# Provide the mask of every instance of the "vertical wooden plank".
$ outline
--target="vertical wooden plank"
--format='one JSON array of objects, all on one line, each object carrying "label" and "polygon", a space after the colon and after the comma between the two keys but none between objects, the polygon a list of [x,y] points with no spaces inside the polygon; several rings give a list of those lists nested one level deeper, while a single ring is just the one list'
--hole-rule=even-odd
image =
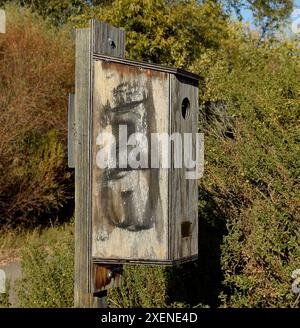
[{"label": "vertical wooden plank", "polygon": [[[93,140],[92,136],[93,130],[93,107],[94,75],[94,70],[95,62],[93,59],[93,54],[102,54],[119,57],[124,57],[125,53],[125,31],[104,23],[92,19],[90,23],[91,35],[90,71],[90,84],[91,88],[90,93],[90,103],[91,109],[89,113],[88,142],[88,147],[89,151],[88,155],[89,175],[89,183],[87,196],[88,198],[88,203],[87,214],[89,222],[88,240],[89,272],[89,278],[88,290],[91,294],[94,290],[95,284],[93,272],[96,265],[92,261],[92,146]],[[106,301],[106,296],[94,297],[93,307],[105,307]],[[106,87],[103,80],[100,88]]]},{"label": "vertical wooden plank", "polygon": [[97,20],[92,20],[93,40],[93,53],[98,54],[108,55],[118,57],[125,57],[125,31],[123,30],[107,24],[103,22],[95,21]]},{"label": "vertical wooden plank", "polygon": [[88,147],[87,137],[88,131],[88,122],[90,107],[90,70],[91,50],[90,46],[91,36],[90,29],[78,29],[76,32],[76,61],[75,84],[75,122],[77,131],[76,140],[75,163],[75,274],[74,307],[92,307],[94,300],[92,294],[89,293],[88,287],[90,267],[90,260],[88,242],[88,232],[89,222],[87,213],[88,175],[88,163],[87,159]]},{"label": "vertical wooden plank", "polygon": [[[92,127],[91,114],[92,110],[91,106],[93,96],[92,92],[93,78],[93,52],[116,56],[124,56],[125,50],[125,32],[107,24],[98,22],[93,20],[90,24],[90,28],[76,30],[76,49],[75,114],[76,137],[75,141],[76,145],[75,149],[75,276],[74,303],[75,307],[98,307],[102,304],[97,297],[94,297],[92,293],[92,268],[91,245],[91,172],[90,168],[91,164],[91,135]],[[114,47],[110,42],[110,40],[114,41]]]},{"label": "vertical wooden plank", "polygon": [[0,9],[0,33],[6,33],[6,15],[4,10]]},{"label": "vertical wooden plank", "polygon": [[74,104],[75,99],[75,95],[73,94],[69,94],[68,109],[68,167],[71,168],[75,168],[75,160],[74,155],[75,157],[74,146],[74,139],[76,134],[75,125],[75,107],[74,109],[75,103]]},{"label": "vertical wooden plank", "polygon": [[[95,20],[90,20],[91,36],[91,77],[90,75],[91,82],[91,86],[95,85],[94,84],[94,69],[95,63],[93,59],[93,54],[102,54],[119,57],[124,57],[125,53],[125,31],[117,28],[113,26],[106,23]],[[90,187],[89,194],[89,206],[90,230],[91,232],[92,219],[91,215],[92,201],[91,196],[92,192]],[[93,149],[92,148],[92,130],[93,126],[92,117],[90,117],[90,121],[89,138],[90,136],[89,145],[89,150]],[[89,154],[90,174],[90,178],[91,180],[92,168],[92,161],[91,154]],[[89,251],[91,251],[91,239],[92,237],[90,233],[89,238]],[[93,106],[93,96],[93,87],[91,93],[91,106]],[[113,45],[109,42],[113,41]],[[92,108],[91,112],[92,114],[93,110]]]},{"label": "vertical wooden plank", "polygon": [[[197,180],[192,180],[186,179],[186,169],[183,164],[183,168],[173,168],[170,172],[171,192],[169,196],[170,202],[170,252],[173,260],[195,257],[198,253],[198,193]],[[198,82],[173,75],[171,77],[171,115],[172,119],[171,128],[172,133],[176,132],[181,134],[183,141],[184,133],[193,133],[193,149],[196,149],[195,137],[198,130]],[[190,111],[189,116],[185,120],[182,114],[182,102],[184,98],[188,98],[190,102]],[[173,149],[172,157],[174,153],[174,146]]]}]

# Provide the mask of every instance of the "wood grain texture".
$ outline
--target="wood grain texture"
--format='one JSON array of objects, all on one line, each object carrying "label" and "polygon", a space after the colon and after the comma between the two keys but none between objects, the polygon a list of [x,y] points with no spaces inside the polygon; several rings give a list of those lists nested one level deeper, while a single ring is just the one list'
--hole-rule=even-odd
[{"label": "wood grain texture", "polygon": [[125,31],[117,28],[108,24],[95,20],[91,20],[91,27],[93,31],[93,42],[92,40],[93,48],[93,54],[99,54],[108,55],[118,57],[125,57]]},{"label": "wood grain texture", "polygon": [[[139,261],[151,261],[167,260],[168,212],[168,170],[150,169],[148,161],[146,168],[133,169],[129,168],[119,169],[119,160],[115,169],[101,168],[97,161],[103,157],[100,153],[101,149],[98,139],[101,132],[110,133],[114,136],[117,142],[116,149],[120,149],[119,134],[120,125],[128,127],[124,142],[134,133],[142,133],[150,141],[150,133],[168,132],[169,86],[169,75],[166,73],[98,60],[95,63],[93,105],[93,114],[92,203],[92,255],[94,261],[113,259]],[[130,155],[130,147],[126,148]]]},{"label": "wood grain texture", "polygon": [[76,32],[76,61],[75,84],[75,121],[77,132],[75,158],[75,278],[74,299],[75,307],[92,307],[94,301],[93,297],[89,292],[90,259],[89,256],[88,237],[89,223],[87,212],[88,212],[88,198],[87,200],[89,178],[88,180],[88,163],[87,159],[88,149],[88,142],[87,138],[88,132],[88,123],[90,107],[90,63],[91,53],[90,49],[91,43],[91,38],[90,29],[78,29]]},{"label": "wood grain texture", "polygon": [[[75,142],[75,272],[75,307],[98,307],[101,302],[92,293],[97,290],[97,265],[131,262],[138,263],[156,263],[165,264],[189,260],[197,255],[198,241],[198,209],[197,180],[187,180],[185,168],[177,169],[146,168],[114,171],[99,167],[99,133],[110,132],[118,139],[120,125],[127,126],[128,136],[135,132],[145,133],[151,141],[150,133],[191,133],[196,134],[198,126],[198,87],[194,76],[177,76],[169,72],[97,58],[97,54],[103,53],[110,56],[123,56],[125,51],[125,32],[98,21],[91,21],[90,28],[77,30],[76,37],[75,123],[76,129]],[[185,97],[189,98],[191,106],[190,117],[186,120],[182,117],[181,104]],[[158,157],[162,160],[165,150],[161,147]]]},{"label": "wood grain texture", "polygon": [[[74,142],[76,146],[74,150],[75,154],[75,274],[74,303],[75,307],[99,307],[101,302],[98,298],[93,296],[94,283],[93,279],[94,273],[91,254],[91,171],[90,167],[91,163],[91,105],[93,96],[92,92],[93,78],[93,63],[92,58],[94,52],[99,53],[103,52],[109,55],[123,55],[125,51],[125,32],[109,25],[95,21],[90,21],[90,28],[76,30],[76,61],[75,84],[75,119],[76,133]],[[112,36],[118,47],[108,47],[106,39]]]},{"label": "wood grain texture", "polygon": [[151,63],[134,60],[125,58],[112,57],[112,56],[95,53],[94,54],[94,59],[102,60],[115,63],[125,64],[129,66],[139,67],[145,69],[149,69],[155,72],[165,72],[170,74],[174,74],[178,76],[185,77],[189,79],[195,80],[199,80],[200,78],[199,76],[195,74],[185,70],[167,66]]},{"label": "wood grain texture", "polygon": [[[170,236],[169,234],[170,246],[170,251],[169,256],[174,261],[187,259],[197,256],[198,252],[198,193],[197,180],[192,180],[186,179],[186,168],[174,168],[174,164],[172,170],[170,170],[169,199],[170,205],[169,212]],[[183,136],[184,133],[193,133],[193,149],[195,155],[196,143],[195,136],[198,130],[198,82],[192,80],[173,75],[171,77],[171,108],[170,116],[172,133],[179,133]],[[185,98],[189,98],[190,107],[188,119],[184,119],[182,113],[182,103]],[[174,155],[174,143],[172,149],[173,157]]]}]

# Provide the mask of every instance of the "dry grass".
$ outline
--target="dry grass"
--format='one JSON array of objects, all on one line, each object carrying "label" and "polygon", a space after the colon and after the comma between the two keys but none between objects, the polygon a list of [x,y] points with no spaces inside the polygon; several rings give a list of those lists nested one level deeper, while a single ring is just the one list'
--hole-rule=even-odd
[{"label": "dry grass", "polygon": [[50,27],[43,21],[25,9],[9,6],[7,10],[7,33],[0,35],[0,177],[0,223],[22,220],[27,220],[45,213],[49,213],[51,209],[61,207],[68,196],[67,186],[71,181],[66,169],[67,95],[72,91],[74,78],[74,58],[72,42],[67,32]]},{"label": "dry grass", "polygon": [[27,247],[29,244],[33,244],[37,247],[44,249],[48,249],[50,247],[54,245],[60,244],[65,238],[65,234],[73,231],[73,227],[72,223],[64,224],[60,225],[54,224],[46,228],[37,227],[32,229],[20,229],[2,228],[0,231],[0,267],[9,263],[20,260],[23,249]]}]

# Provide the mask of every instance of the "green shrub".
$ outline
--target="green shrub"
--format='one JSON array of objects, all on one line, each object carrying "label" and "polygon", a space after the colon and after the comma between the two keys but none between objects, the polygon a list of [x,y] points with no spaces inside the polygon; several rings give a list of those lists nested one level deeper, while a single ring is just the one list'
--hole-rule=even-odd
[{"label": "green shrub", "polygon": [[111,2],[103,2],[103,4],[92,8],[79,16],[71,19],[72,26],[86,26],[88,19],[92,18],[109,23],[117,27],[125,29],[126,33],[126,57],[133,59],[146,61],[161,64],[166,64],[193,69],[192,64],[199,59],[199,57],[209,49],[217,49],[220,45],[220,40],[228,36],[228,31],[227,16],[223,13],[221,4],[211,1],[205,1],[203,4],[196,0],[184,1],[176,1],[154,0],[149,1],[133,0],[116,0]]},{"label": "green shrub", "polygon": [[8,280],[6,280],[6,292],[4,293],[0,293],[0,308],[8,308],[10,305],[9,299],[10,291],[10,281]]},{"label": "green shrub", "polygon": [[[205,81],[200,88],[200,113],[202,118],[200,128],[205,134],[205,175],[199,182],[199,260],[195,269],[190,268],[190,280],[194,281],[195,298],[190,294],[186,303],[192,305],[198,300],[198,304],[229,307],[294,307],[295,296],[291,291],[291,272],[300,266],[299,200],[300,194],[299,147],[300,133],[299,123],[300,113],[300,95],[299,46],[286,37],[260,40],[258,34],[231,22],[219,12],[219,7],[209,1],[203,4],[193,1],[184,2],[179,1],[169,2],[160,1],[146,2],[143,7],[140,1],[117,0],[110,6],[95,9],[82,20],[93,16],[127,30],[127,57],[183,67],[203,76]],[[141,274],[147,281],[147,268],[130,272],[135,287],[140,285]],[[133,287],[122,291],[127,299],[139,297],[128,294]],[[162,296],[159,304],[167,304],[168,300]],[[116,306],[127,304],[123,299]],[[160,277],[159,270],[156,275]]]},{"label": "green shrub", "polygon": [[65,157],[62,144],[59,140],[57,132],[53,130],[42,135],[29,131],[20,136],[20,140],[16,145],[16,151],[14,159],[10,166],[6,176],[6,181],[10,181],[5,192],[9,199],[3,207],[3,211],[9,211],[9,215],[14,222],[6,221],[13,224],[24,222],[29,225],[37,222],[42,223],[48,223],[49,213],[53,214],[63,206],[71,196],[71,174],[66,170]]},{"label": "green shrub", "polygon": [[124,268],[123,283],[121,288],[109,290],[108,301],[110,307],[127,308],[136,307],[145,307],[149,308],[154,307],[167,307],[168,296],[167,293],[168,288],[167,271],[157,266],[152,266],[126,265]]},{"label": "green shrub", "polygon": [[[199,262],[171,272],[157,267],[125,267],[123,287],[119,290],[110,290],[109,306],[125,307],[154,306],[290,307],[299,306],[299,299],[291,291],[292,271],[300,267],[300,213],[299,206],[300,192],[299,147],[300,135],[300,73],[298,44],[286,38],[260,40],[257,34],[235,25],[222,14],[220,7],[212,1],[202,3],[195,1],[146,1],[143,7],[140,1],[116,0],[112,5],[99,7],[80,17],[78,25],[85,25],[88,18],[94,17],[126,29],[127,37],[127,57],[183,67],[204,76],[200,89],[201,130],[205,132],[205,173],[199,184]],[[41,217],[61,204],[66,198],[65,188],[68,177],[63,175],[62,154],[64,147],[66,93],[73,82],[73,55],[68,39],[47,32],[43,22],[33,20],[27,11],[23,11],[6,35],[0,37],[0,77],[1,91],[0,98],[1,116],[0,209],[1,219],[14,220],[36,210]],[[70,285],[67,296],[61,288],[66,270],[61,269],[69,261],[68,281],[71,286],[73,253],[61,247],[52,247],[48,250],[29,247],[24,254],[24,279],[21,294],[22,304],[30,306],[70,306],[73,298]],[[9,210],[15,203],[9,201],[19,192],[27,199],[18,211]],[[50,190],[44,187],[31,204],[31,192],[48,177]],[[23,168],[15,159],[22,158],[26,163]],[[30,186],[27,190],[21,181]],[[188,25],[185,17],[190,17]]]},{"label": "green shrub", "polygon": [[[74,269],[74,244],[73,223],[69,225],[57,226],[39,231],[35,229],[27,240],[28,245],[22,251],[21,258],[22,278],[16,282],[14,287],[21,307],[69,307],[73,306]],[[185,295],[186,302],[176,298],[179,295],[174,295],[174,290],[181,294],[186,294],[187,284],[192,295],[195,291],[191,278],[190,270],[173,271],[169,268],[154,266],[124,265],[123,283],[121,288],[110,289],[108,295],[108,307],[132,308],[141,307],[185,307],[189,306],[189,299],[194,299],[189,295]]]},{"label": "green shrub", "polygon": [[16,289],[20,307],[73,307],[74,273],[74,244],[73,225],[55,229],[55,238],[51,237],[51,243],[41,245],[39,239],[32,240],[29,245],[24,248],[21,259],[22,278],[16,282]]},{"label": "green shrub", "polygon": [[[214,256],[220,256],[220,263],[222,287],[219,291],[220,305],[228,307],[293,307],[296,297],[291,290],[291,274],[293,270],[300,267],[300,242],[299,225],[300,221],[299,200],[300,193],[299,182],[299,130],[300,107],[298,49],[291,41],[269,40],[260,46],[254,33],[248,33],[244,35],[237,30],[236,41],[223,46],[221,51],[205,58],[199,68],[206,79],[202,107],[204,115],[203,122],[206,134],[206,173],[200,181],[200,195],[201,205],[208,201],[203,195],[209,194],[211,203],[219,204],[211,215],[202,209],[200,219],[213,223],[214,216],[227,227],[220,237],[220,250]],[[213,117],[212,107],[221,101],[225,104],[222,115],[231,117],[231,134],[222,133],[229,123]]]}]

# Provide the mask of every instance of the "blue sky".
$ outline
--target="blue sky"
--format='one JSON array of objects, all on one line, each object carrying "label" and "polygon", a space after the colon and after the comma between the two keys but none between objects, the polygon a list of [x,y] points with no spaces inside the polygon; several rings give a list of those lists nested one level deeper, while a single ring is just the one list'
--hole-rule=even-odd
[{"label": "blue sky", "polygon": [[300,0],[295,0],[294,3],[294,5],[300,7]]},{"label": "blue sky", "polygon": [[[242,14],[244,18],[245,21],[251,23],[253,19],[252,14],[253,13],[249,10],[242,10]],[[300,0],[295,0],[294,2],[294,6],[300,8]]]}]

